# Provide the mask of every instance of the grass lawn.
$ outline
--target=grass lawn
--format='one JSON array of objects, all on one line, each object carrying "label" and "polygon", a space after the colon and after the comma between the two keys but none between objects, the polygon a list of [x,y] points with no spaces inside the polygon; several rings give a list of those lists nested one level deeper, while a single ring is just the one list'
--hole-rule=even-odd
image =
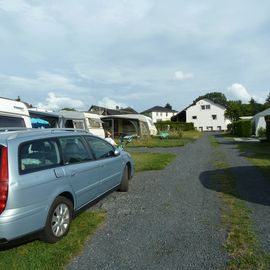
[{"label": "grass lawn", "polygon": [[158,137],[153,137],[140,139],[136,139],[132,140],[132,142],[127,145],[127,149],[129,147],[147,147],[151,148],[158,147],[181,147],[185,145],[186,143],[191,142],[199,138],[199,137],[203,134],[197,131],[184,131],[183,134],[181,138],[177,138],[169,139],[171,138],[165,139],[161,139]]},{"label": "grass lawn", "polygon": [[238,145],[242,155],[246,156],[252,163],[256,166],[268,177],[270,177],[270,143],[262,142],[264,143],[255,143],[252,142],[248,143],[239,143],[239,145]]},{"label": "grass lawn", "polygon": [[41,270],[58,269],[63,269],[66,264],[70,261],[70,259],[80,252],[83,248],[86,241],[101,224],[105,217],[105,213],[84,212],[75,219],[73,221],[68,235],[63,239],[55,244],[49,244],[38,241],[31,242],[9,250],[4,251],[0,251],[0,269],[24,270],[35,269]]},{"label": "grass lawn", "polygon": [[131,155],[135,162],[135,170],[136,172],[150,170],[161,170],[165,168],[175,157],[175,155],[174,154],[166,153],[138,153],[133,152]]}]

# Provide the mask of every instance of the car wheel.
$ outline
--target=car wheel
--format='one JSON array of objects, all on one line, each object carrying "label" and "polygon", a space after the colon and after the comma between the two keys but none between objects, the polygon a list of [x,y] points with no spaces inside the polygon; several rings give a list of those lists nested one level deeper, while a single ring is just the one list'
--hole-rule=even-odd
[{"label": "car wheel", "polygon": [[129,187],[129,181],[128,172],[128,168],[126,165],[123,172],[123,174],[120,185],[118,191],[125,192],[127,192]]},{"label": "car wheel", "polygon": [[46,242],[50,243],[54,243],[58,241],[64,237],[68,232],[71,224],[72,216],[72,212],[73,206],[71,201],[64,197],[60,196],[55,199],[55,200],[50,208],[46,223],[44,230],[41,235],[41,239]]}]

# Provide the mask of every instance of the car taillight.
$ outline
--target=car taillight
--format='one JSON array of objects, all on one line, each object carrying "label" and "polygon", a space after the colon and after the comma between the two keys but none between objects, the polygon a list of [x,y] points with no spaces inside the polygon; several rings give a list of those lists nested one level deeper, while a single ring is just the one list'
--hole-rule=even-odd
[{"label": "car taillight", "polygon": [[8,195],[8,156],[8,151],[7,147],[1,146],[0,149],[0,214],[3,212],[6,206],[7,199]]}]

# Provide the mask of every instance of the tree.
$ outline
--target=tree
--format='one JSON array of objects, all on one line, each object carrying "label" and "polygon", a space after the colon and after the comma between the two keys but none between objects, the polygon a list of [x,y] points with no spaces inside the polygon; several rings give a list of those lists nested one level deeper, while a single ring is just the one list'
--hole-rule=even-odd
[{"label": "tree", "polygon": [[242,111],[242,103],[239,99],[239,101],[228,101],[227,104],[226,110],[224,115],[226,115],[224,116],[232,121],[232,122],[235,121],[239,120],[240,116],[242,116],[243,112]]},{"label": "tree", "polygon": [[62,108],[61,110],[68,111],[77,111],[73,108],[69,108],[65,107],[66,108]]},{"label": "tree", "polygon": [[214,102],[215,103],[219,104],[225,107],[227,106],[227,99],[225,95],[223,93],[219,92],[212,92],[208,93],[202,96],[199,96],[196,100],[195,99],[193,103],[195,103],[200,100],[204,98],[206,98]]},{"label": "tree", "polygon": [[172,106],[168,103],[165,103],[167,104],[163,107],[170,110],[172,110]]},{"label": "tree", "polygon": [[267,102],[265,103],[270,103],[270,91],[269,93],[265,101]]}]

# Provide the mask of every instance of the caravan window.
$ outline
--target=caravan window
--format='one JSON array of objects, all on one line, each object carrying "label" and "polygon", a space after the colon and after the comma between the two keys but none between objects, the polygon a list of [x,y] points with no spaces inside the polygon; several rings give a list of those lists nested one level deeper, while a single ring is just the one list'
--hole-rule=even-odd
[{"label": "caravan window", "polygon": [[101,126],[101,121],[98,119],[88,118],[88,122],[91,128],[100,128]]},{"label": "caravan window", "polygon": [[18,117],[2,116],[4,115],[0,116],[0,127],[26,127],[25,123],[23,118]]},{"label": "caravan window", "polygon": [[85,129],[84,122],[83,120],[73,120],[74,128],[77,129]]}]

